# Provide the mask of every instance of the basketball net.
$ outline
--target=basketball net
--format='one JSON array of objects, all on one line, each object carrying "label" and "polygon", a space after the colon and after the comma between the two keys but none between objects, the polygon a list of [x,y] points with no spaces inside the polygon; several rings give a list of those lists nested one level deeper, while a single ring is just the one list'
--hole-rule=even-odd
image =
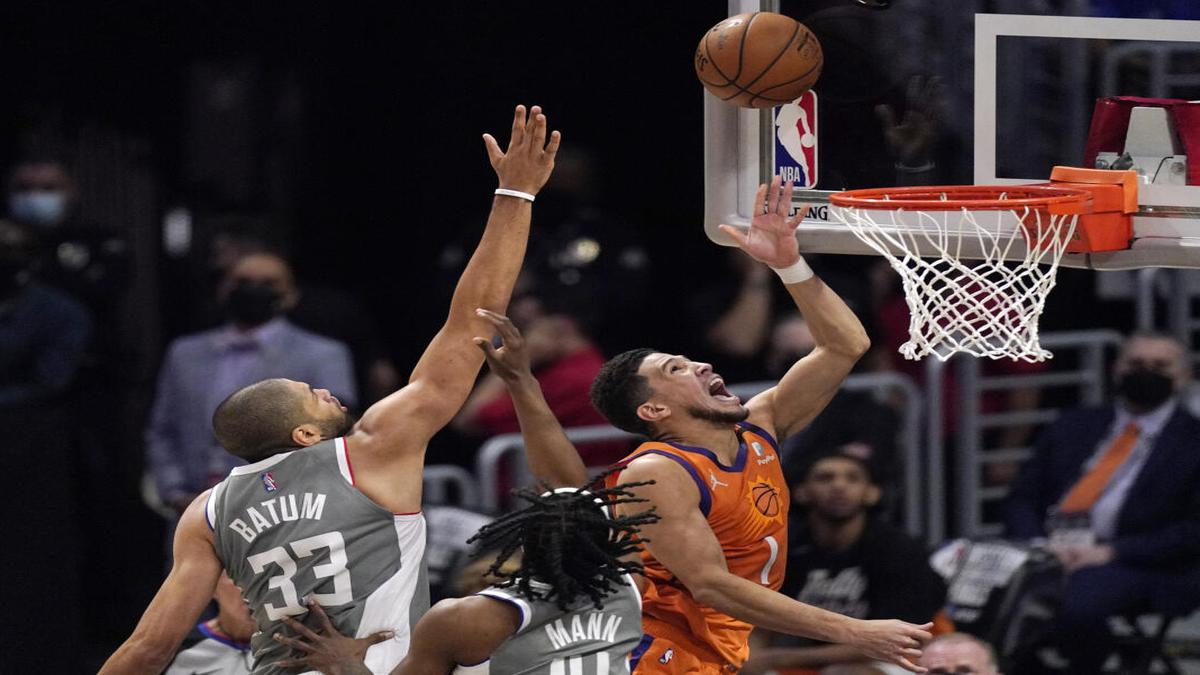
[{"label": "basketball net", "polygon": [[909,339],[898,350],[909,361],[932,355],[943,361],[960,352],[994,359],[1009,358],[1038,363],[1053,356],[1039,345],[1038,321],[1055,280],[1058,265],[1075,230],[1078,214],[1050,214],[1047,210],[1026,206],[985,210],[915,210],[837,206],[831,209],[832,215],[879,255],[883,256],[900,276],[910,316]]}]

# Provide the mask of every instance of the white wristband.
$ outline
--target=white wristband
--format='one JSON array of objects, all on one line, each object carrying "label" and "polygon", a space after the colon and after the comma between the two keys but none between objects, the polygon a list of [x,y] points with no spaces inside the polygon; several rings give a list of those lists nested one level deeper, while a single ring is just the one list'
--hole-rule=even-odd
[{"label": "white wristband", "polygon": [[777,273],[784,284],[791,284],[805,281],[813,277],[814,273],[803,257],[800,257],[797,262],[785,268],[771,268]]},{"label": "white wristband", "polygon": [[497,188],[494,194],[499,195],[512,197],[526,200],[530,202],[535,202],[535,195],[530,193],[504,188]]}]

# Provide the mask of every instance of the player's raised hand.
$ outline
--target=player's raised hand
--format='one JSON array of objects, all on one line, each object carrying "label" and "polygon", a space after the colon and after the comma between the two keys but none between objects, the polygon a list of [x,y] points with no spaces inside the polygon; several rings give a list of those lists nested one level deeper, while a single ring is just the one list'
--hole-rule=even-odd
[{"label": "player's raised hand", "polygon": [[850,644],[859,649],[870,658],[897,665],[915,673],[926,673],[927,669],[916,664],[922,654],[921,649],[932,637],[930,630],[934,624],[917,625],[898,620],[866,620],[857,622]]},{"label": "player's raised hand", "polygon": [[501,149],[499,143],[491,134],[484,134],[483,138],[491,164],[499,177],[499,187],[534,194],[538,192],[548,179],[553,169],[555,158],[561,139],[561,133],[555,130],[547,135],[547,120],[540,107],[535,105],[527,112],[524,105],[519,105],[515,108],[510,140],[506,151]]},{"label": "player's raised hand", "polygon": [[794,187],[792,180],[785,183],[776,175],[769,184],[759,185],[755,198],[756,212],[748,229],[744,232],[730,225],[722,224],[718,228],[728,235],[742,250],[755,259],[777,269],[789,267],[800,259],[799,247],[794,233],[807,212],[808,206],[801,207],[793,217],[788,218]]},{"label": "player's raised hand", "polygon": [[532,378],[530,359],[523,336],[508,317],[485,309],[476,309],[477,314],[491,322],[502,339],[502,347],[495,348],[490,340],[478,336],[472,340],[483,352],[491,370],[505,382],[510,384],[526,378]]}]

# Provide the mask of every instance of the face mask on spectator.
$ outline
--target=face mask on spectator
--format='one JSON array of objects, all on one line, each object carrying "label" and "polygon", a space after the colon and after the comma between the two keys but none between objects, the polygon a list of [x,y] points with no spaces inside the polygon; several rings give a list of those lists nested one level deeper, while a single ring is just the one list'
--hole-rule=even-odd
[{"label": "face mask on spectator", "polygon": [[239,324],[252,327],[266,323],[280,314],[281,310],[280,303],[281,297],[274,288],[266,285],[249,283],[240,283],[232,289],[226,300],[226,312],[230,319]]},{"label": "face mask on spectator", "polygon": [[66,195],[63,191],[30,191],[11,193],[9,197],[9,205],[10,215],[16,220],[41,227],[54,227],[65,221],[67,204]]},{"label": "face mask on spectator", "polygon": [[1137,406],[1149,409],[1157,407],[1168,400],[1173,393],[1174,383],[1171,378],[1158,372],[1144,368],[1135,368],[1121,376],[1117,383],[1117,393],[1131,403]]}]

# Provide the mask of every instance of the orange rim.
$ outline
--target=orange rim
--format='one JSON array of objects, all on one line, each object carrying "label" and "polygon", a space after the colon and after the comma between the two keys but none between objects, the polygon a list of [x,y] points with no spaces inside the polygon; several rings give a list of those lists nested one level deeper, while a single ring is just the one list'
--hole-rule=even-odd
[{"label": "orange rim", "polygon": [[1043,210],[1051,209],[1057,214],[1079,214],[1087,212],[1091,194],[1083,189],[1030,185],[996,186],[957,185],[953,186],[920,186],[864,189],[845,191],[831,195],[830,201],[834,206],[870,210],[905,210],[938,211],[976,210],[1010,210],[1016,208]]}]

